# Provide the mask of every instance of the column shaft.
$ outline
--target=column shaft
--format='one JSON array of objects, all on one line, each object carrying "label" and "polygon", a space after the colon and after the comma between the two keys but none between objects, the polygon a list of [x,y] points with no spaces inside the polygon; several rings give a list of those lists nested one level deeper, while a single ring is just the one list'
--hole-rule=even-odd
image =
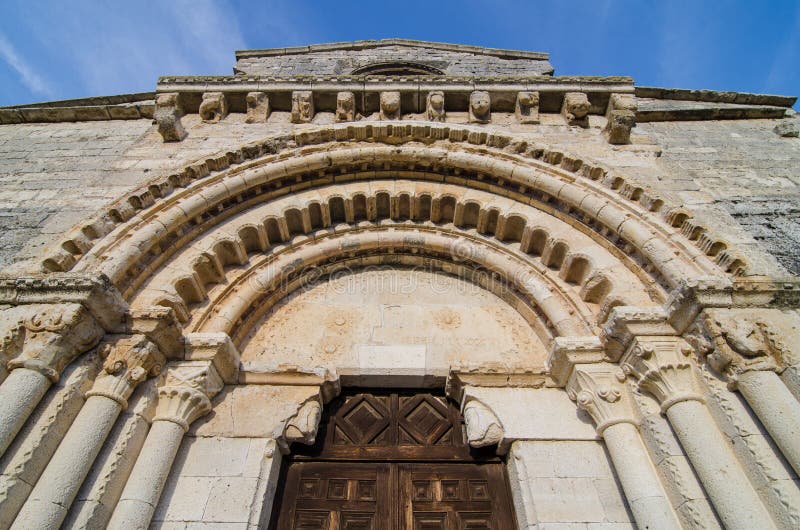
[{"label": "column shaft", "polygon": [[23,367],[13,369],[0,386],[0,456],[4,453],[36,406],[42,398],[51,384],[50,380],[39,372]]},{"label": "column shaft", "polygon": [[725,527],[730,530],[772,529],[776,528],[772,520],[724,437],[717,428],[709,411],[703,403],[693,400],[677,402],[667,409],[666,414],[689,459],[698,475]]},{"label": "column shaft", "polygon": [[121,410],[120,403],[107,397],[94,395],[89,397],[42,474],[12,526],[12,530],[31,528],[56,528],[61,525],[74,498],[82,484],[105,440]]},{"label": "column shaft", "polygon": [[146,440],[107,528],[117,530],[144,530],[148,528],[185,432],[183,427],[172,421],[158,420],[153,423]]},{"label": "column shaft", "polygon": [[637,428],[632,423],[618,423],[606,428],[602,435],[638,527],[643,529],[681,530],[680,525],[651,462]]},{"label": "column shaft", "polygon": [[738,382],[738,388],[780,449],[787,460],[797,473],[800,474],[800,405],[775,372],[771,371],[749,371],[740,375]]}]

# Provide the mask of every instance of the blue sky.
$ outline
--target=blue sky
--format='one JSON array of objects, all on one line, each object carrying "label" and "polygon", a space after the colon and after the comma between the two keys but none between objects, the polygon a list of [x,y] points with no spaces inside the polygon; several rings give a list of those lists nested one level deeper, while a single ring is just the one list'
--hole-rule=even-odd
[{"label": "blue sky", "polygon": [[235,49],[278,47],[335,41],[397,37],[549,52],[557,75],[631,75],[639,85],[679,87],[800,95],[800,0],[660,0],[534,0],[374,1],[229,0],[2,0],[0,27],[0,105],[153,90],[159,74],[231,74]]}]

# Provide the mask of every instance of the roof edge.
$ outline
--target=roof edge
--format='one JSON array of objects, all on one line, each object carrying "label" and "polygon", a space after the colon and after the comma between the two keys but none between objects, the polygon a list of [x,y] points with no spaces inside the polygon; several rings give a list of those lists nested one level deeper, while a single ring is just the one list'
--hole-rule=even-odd
[{"label": "roof edge", "polygon": [[341,42],[325,43],[303,46],[246,50],[236,50],[235,55],[237,60],[248,57],[262,57],[286,55],[300,55],[315,52],[339,50],[361,50],[393,45],[415,47],[425,47],[447,51],[472,53],[473,54],[493,56],[510,59],[516,59],[549,60],[549,53],[484,47],[472,45],[455,44],[398,38],[388,38],[390,39],[347,41]]},{"label": "roof edge", "polygon": [[635,95],[640,98],[663,99],[715,103],[726,103],[739,104],[762,105],[791,108],[798,99],[794,96],[790,96],[729,91],[720,91],[704,89],[688,89],[640,86],[636,85],[635,90]]}]

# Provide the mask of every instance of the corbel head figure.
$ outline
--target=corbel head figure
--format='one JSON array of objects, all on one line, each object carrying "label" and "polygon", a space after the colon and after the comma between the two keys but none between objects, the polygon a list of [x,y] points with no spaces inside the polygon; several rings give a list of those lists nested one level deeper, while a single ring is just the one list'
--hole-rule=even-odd
[{"label": "corbel head figure", "polygon": [[488,92],[484,91],[474,91],[470,94],[469,107],[469,121],[472,123],[488,123],[491,118],[491,100]]}]

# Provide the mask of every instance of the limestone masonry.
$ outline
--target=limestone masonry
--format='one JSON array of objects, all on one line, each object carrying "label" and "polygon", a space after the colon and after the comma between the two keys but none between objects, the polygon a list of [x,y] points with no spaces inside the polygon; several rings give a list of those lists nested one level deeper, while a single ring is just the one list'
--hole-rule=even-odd
[{"label": "limestone masonry", "polygon": [[76,528],[152,529],[324,529],[489,528],[494,530],[791,529],[800,527],[800,124],[792,97],[637,86],[631,77],[555,76],[548,54],[396,39],[236,52],[232,76],[161,76],[154,92],[42,103],[0,109],[0,530]]}]

